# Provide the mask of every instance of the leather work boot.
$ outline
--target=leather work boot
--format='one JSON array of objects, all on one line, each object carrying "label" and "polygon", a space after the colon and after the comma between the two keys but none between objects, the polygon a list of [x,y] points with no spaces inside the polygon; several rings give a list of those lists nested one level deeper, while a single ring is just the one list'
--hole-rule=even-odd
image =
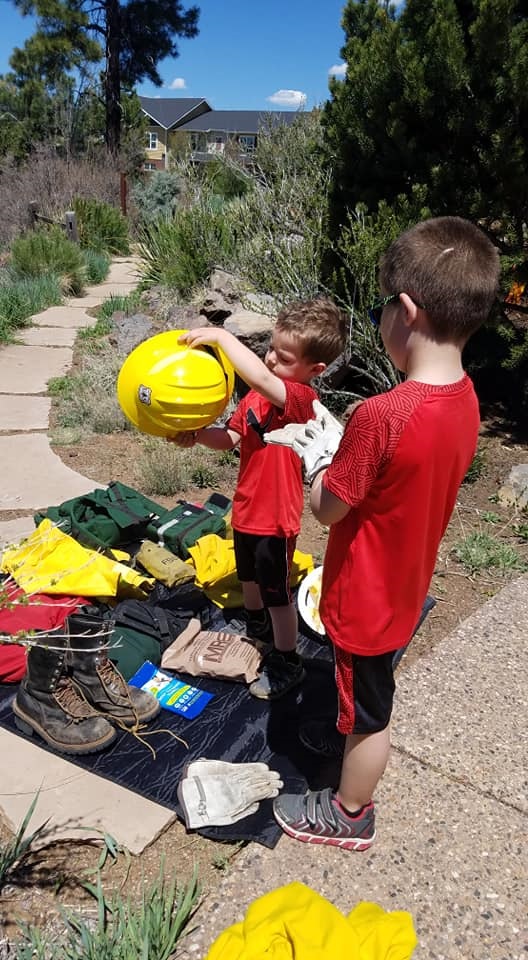
[{"label": "leather work boot", "polygon": [[110,721],[114,720],[126,727],[131,727],[148,722],[160,712],[160,703],[153,695],[127,684],[121,674],[107,656],[108,648],[107,637],[101,635],[101,621],[84,614],[73,614],[67,621],[69,633],[69,661],[73,683],[80,693],[94,709],[103,714]]},{"label": "leather work boot", "polygon": [[[94,753],[106,748],[116,738],[116,731],[104,718],[98,715],[78,693],[65,669],[66,650],[51,650],[42,646],[32,646],[27,657],[27,672],[12,704],[16,725],[24,734],[32,736],[35,731],[52,747],[61,753],[78,754]],[[61,646],[65,636],[57,637],[49,635],[48,641],[53,646]]]}]

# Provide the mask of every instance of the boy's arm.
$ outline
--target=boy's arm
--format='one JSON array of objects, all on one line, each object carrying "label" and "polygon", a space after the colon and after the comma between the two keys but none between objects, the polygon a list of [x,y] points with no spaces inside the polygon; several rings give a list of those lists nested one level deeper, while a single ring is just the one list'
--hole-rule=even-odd
[{"label": "boy's arm", "polygon": [[198,443],[214,450],[231,450],[240,442],[240,435],[234,431],[226,427],[206,427],[193,432],[187,431],[178,433],[167,439],[180,447],[185,449],[194,447]]},{"label": "boy's arm", "polygon": [[350,510],[351,506],[341,500],[333,494],[329,492],[323,484],[323,478],[327,471],[322,469],[316,476],[313,482],[310,493],[310,506],[313,514],[318,521],[325,525],[330,525],[338,522],[344,518]]},{"label": "boy's arm", "polygon": [[210,326],[198,328],[185,333],[179,338],[179,342],[184,343],[191,347],[203,344],[216,345],[220,347],[226,355],[239,375],[249,386],[267,399],[275,406],[283,408],[286,401],[286,389],[283,381],[272,373],[259,358],[233,335],[222,328]]}]

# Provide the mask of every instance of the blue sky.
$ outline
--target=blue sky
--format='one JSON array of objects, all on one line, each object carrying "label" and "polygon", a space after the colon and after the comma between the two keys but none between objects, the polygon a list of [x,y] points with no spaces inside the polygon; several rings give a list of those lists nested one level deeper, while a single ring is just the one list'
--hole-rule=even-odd
[{"label": "blue sky", "polygon": [[[343,0],[203,0],[195,0],[200,8],[200,34],[193,40],[179,40],[180,57],[163,61],[159,69],[165,83],[161,89],[147,83],[138,86],[138,93],[147,96],[205,97],[215,109],[295,109],[303,103],[308,109],[328,98],[328,71],[338,70],[342,62],[339,54],[345,38],[340,24]],[[0,0],[0,73],[7,72],[10,53],[15,46],[21,46],[34,29],[34,22],[21,16],[11,0]],[[192,0],[185,0],[184,7],[192,6]]]}]

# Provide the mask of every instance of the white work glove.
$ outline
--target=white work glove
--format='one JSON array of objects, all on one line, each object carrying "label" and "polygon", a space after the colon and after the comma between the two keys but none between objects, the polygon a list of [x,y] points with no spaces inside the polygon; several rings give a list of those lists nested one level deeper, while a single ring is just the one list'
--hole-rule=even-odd
[{"label": "white work glove", "polygon": [[283,428],[264,434],[264,439],[267,443],[284,445],[289,447],[301,457],[307,481],[311,484],[317,473],[329,465],[339,446],[344,429],[340,423],[318,400],[313,400],[313,407],[315,418],[303,424],[289,424]]},{"label": "white work glove", "polygon": [[[196,775],[187,775],[180,782],[177,792],[184,813],[187,829],[194,829],[199,827],[229,825],[256,812],[260,801],[264,799],[276,797],[283,784],[278,773],[269,769],[266,764],[231,764],[220,761],[210,761],[202,760],[190,765],[187,772]],[[215,773],[208,771],[219,770]]]}]

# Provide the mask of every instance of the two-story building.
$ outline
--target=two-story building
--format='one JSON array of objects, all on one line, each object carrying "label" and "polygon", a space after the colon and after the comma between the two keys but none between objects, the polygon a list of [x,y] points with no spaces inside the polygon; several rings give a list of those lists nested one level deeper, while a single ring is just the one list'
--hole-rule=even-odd
[{"label": "two-story building", "polygon": [[295,111],[273,111],[213,110],[206,100],[189,98],[154,98],[140,97],[141,106],[149,122],[147,134],[145,170],[168,169],[171,160],[183,152],[190,153],[191,159],[197,162],[206,162],[225,150],[229,144],[242,158],[249,158],[256,148],[259,132],[268,125],[282,123],[291,124],[297,115]]}]

